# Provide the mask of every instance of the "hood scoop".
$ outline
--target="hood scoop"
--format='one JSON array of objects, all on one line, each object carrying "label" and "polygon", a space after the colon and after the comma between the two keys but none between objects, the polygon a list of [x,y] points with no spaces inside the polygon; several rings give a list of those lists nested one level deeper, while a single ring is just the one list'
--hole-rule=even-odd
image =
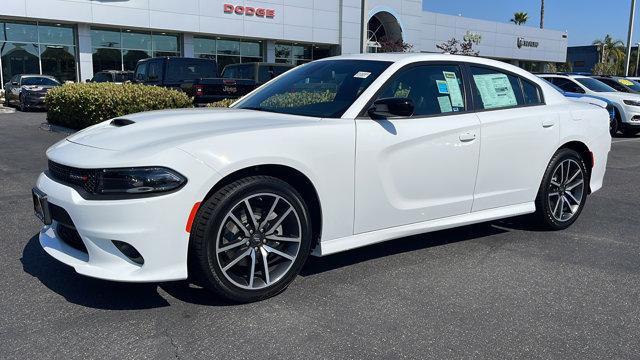
[{"label": "hood scoop", "polygon": [[131,120],[125,119],[113,119],[110,124],[113,126],[118,127],[122,127],[130,125],[135,123],[136,122]]}]

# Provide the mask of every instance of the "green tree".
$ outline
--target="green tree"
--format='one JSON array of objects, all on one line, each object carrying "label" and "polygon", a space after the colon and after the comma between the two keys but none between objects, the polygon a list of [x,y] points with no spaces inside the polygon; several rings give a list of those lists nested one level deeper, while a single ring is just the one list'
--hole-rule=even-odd
[{"label": "green tree", "polygon": [[527,22],[528,18],[528,13],[524,12],[515,12],[513,17],[510,21],[517,25],[523,25]]},{"label": "green tree", "polygon": [[593,45],[597,46],[600,53],[600,62],[614,63],[623,59],[625,55],[625,48],[624,43],[620,40],[614,40],[611,35],[607,34],[603,39],[598,39],[593,42]]}]

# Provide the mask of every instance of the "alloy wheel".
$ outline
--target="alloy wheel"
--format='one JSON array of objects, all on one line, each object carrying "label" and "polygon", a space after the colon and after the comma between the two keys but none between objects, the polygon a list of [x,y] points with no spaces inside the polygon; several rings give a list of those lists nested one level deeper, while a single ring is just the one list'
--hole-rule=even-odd
[{"label": "alloy wheel", "polygon": [[216,240],[215,250],[217,258],[217,263],[225,277],[237,287],[249,290],[256,290],[268,287],[276,283],[286,275],[294,263],[300,251],[302,235],[302,228],[300,218],[294,207],[281,196],[271,193],[260,193],[245,198],[234,205],[224,218]]},{"label": "alloy wheel", "polygon": [[574,159],[566,159],[558,164],[554,170],[549,186],[548,197],[549,206],[553,217],[560,222],[565,222],[573,218],[577,212],[584,198],[585,184],[585,176],[582,168]]}]

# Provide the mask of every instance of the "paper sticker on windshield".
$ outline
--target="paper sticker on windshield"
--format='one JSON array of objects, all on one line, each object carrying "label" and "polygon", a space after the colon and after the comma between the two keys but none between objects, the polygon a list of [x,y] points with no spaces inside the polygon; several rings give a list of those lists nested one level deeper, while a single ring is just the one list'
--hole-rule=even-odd
[{"label": "paper sticker on windshield", "polygon": [[445,113],[452,112],[453,110],[451,102],[449,96],[441,96],[437,98],[438,100],[439,105],[441,113]]},{"label": "paper sticker on windshield", "polygon": [[365,79],[371,75],[371,72],[358,71],[354,76],[354,78],[358,78]]},{"label": "paper sticker on windshield", "polygon": [[457,107],[464,108],[464,101],[461,88],[459,83],[455,72],[451,72],[443,71],[443,75],[447,83],[451,102],[453,107]]},{"label": "paper sticker on windshield", "polygon": [[449,94],[449,90],[448,83],[445,81],[440,80],[436,80],[437,87],[440,94]]},{"label": "paper sticker on windshield", "polygon": [[507,75],[496,73],[497,74],[474,75],[473,77],[485,109],[508,107],[518,105],[514,91]]},{"label": "paper sticker on windshield", "polygon": [[633,82],[625,79],[620,79],[617,81],[622,84],[628,86],[633,86],[634,84]]}]

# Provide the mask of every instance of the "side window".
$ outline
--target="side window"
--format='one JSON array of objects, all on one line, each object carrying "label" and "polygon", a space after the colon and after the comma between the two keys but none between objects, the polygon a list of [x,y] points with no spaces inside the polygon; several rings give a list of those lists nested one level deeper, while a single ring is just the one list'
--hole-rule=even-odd
[{"label": "side window", "polygon": [[598,78],[596,79],[610,86],[616,90],[620,92],[631,92],[626,87],[616,81],[612,79],[606,78]]},{"label": "side window", "polygon": [[148,63],[146,62],[142,62],[144,63],[139,63],[136,68],[135,75],[135,80],[138,81],[143,82],[147,80],[147,69]]},{"label": "side window", "polygon": [[562,78],[552,78],[552,83],[560,88],[565,91],[575,93],[585,93],[585,91],[578,85],[572,81],[568,79]]},{"label": "side window", "polygon": [[413,116],[424,116],[463,111],[466,109],[466,103],[460,68],[455,65],[420,65],[400,71],[383,89],[378,98],[408,98],[413,101],[415,108]]},{"label": "side window", "polygon": [[162,82],[162,68],[163,62],[158,60],[152,60],[154,61],[149,61],[148,70],[148,76],[147,74],[148,81],[153,82]]},{"label": "side window", "polygon": [[539,87],[533,83],[523,78],[520,78],[522,84],[522,88],[524,97],[524,103],[528,105],[534,105],[543,103],[542,98]]},{"label": "side window", "polygon": [[473,77],[472,86],[473,92],[478,105],[482,109],[496,109],[512,107],[525,104],[518,77],[513,75],[501,72],[498,70],[475,66],[471,66],[471,72]]}]

